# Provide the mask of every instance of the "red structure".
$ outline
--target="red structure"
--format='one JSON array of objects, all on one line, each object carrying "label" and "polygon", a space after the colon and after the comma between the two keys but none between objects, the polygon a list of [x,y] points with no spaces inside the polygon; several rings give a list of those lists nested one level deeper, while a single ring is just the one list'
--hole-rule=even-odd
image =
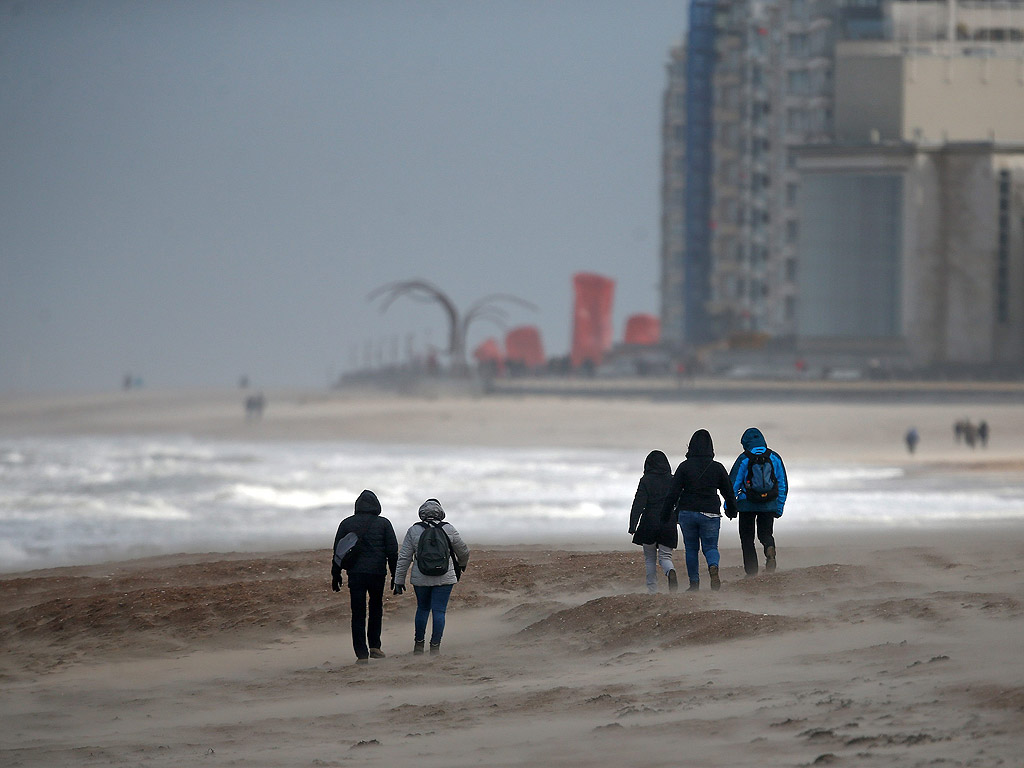
[{"label": "red structure", "polygon": [[597,366],[603,361],[604,353],[611,347],[613,335],[612,322],[612,305],[615,283],[612,279],[592,273],[578,273],[573,276],[575,298],[574,305],[571,363],[573,368],[578,368],[586,364]]},{"label": "red structure", "polygon": [[503,356],[497,342],[494,338],[490,337],[475,348],[473,355],[474,359],[481,365],[487,364],[493,367],[494,371],[500,375],[504,373],[504,361]]},{"label": "red structure", "polygon": [[511,364],[515,363],[523,365],[528,369],[537,369],[543,367],[546,361],[539,331],[536,326],[523,326],[512,329],[505,335],[506,360]]},{"label": "red structure", "polygon": [[660,319],[656,316],[648,314],[634,314],[628,318],[625,332],[624,343],[628,345],[649,346],[657,345],[660,339]]}]

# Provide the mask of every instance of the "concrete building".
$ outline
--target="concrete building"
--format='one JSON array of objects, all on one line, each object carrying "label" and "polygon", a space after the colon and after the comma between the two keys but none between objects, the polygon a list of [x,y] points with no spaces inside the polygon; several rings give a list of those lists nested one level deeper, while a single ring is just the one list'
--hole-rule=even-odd
[{"label": "concrete building", "polygon": [[[843,5],[829,0],[717,0],[715,17],[714,128],[709,278],[700,303],[714,340],[757,334],[796,349],[855,348],[874,354],[892,354],[916,365],[1024,363],[1018,305],[1024,305],[1024,280],[1021,276],[1020,147],[1024,147],[1024,2],[999,3],[861,2]],[[685,50],[673,50],[666,93],[662,260],[662,319],[664,339],[679,346],[700,344],[686,321],[695,314],[681,308],[693,247],[674,209],[687,198],[686,153],[675,148],[687,131]]]}]

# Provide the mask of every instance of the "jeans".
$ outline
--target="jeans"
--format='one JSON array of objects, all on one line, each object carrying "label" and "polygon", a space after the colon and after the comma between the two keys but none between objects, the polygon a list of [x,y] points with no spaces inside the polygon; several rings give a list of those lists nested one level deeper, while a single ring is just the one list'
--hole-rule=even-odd
[{"label": "jeans", "polygon": [[431,586],[414,586],[417,602],[417,607],[414,623],[414,640],[419,643],[424,640],[428,618],[432,616],[431,645],[439,645],[444,631],[447,606],[454,584]]},{"label": "jeans", "polygon": [[721,519],[717,516],[708,516],[696,511],[680,510],[678,519],[685,547],[685,559],[688,578],[691,584],[699,582],[699,551],[703,551],[708,566],[718,566],[720,561],[718,546]]},{"label": "jeans", "polygon": [[773,530],[775,515],[774,511],[760,512],[750,512],[740,511],[738,515],[739,519],[738,527],[742,550],[745,574],[754,575],[758,573],[758,556],[754,545],[755,525],[757,538],[765,548],[775,545]]},{"label": "jeans", "polygon": [[674,569],[672,558],[673,549],[664,545],[654,544],[642,544],[645,559],[646,575],[646,584],[648,593],[653,594],[657,593],[657,570],[659,562],[665,574]]},{"label": "jeans", "polygon": [[[369,658],[369,648],[380,648],[383,612],[383,594],[385,583],[385,574],[350,573],[348,577],[351,605],[351,627],[353,646],[357,659]],[[369,612],[367,612],[367,597],[369,602]]]}]

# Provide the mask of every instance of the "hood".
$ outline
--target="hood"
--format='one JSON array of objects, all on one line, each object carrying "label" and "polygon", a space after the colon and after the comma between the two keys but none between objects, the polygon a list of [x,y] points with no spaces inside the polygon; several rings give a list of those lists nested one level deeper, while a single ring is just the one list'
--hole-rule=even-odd
[{"label": "hood", "polygon": [[693,433],[689,442],[686,458],[703,457],[714,457],[714,451],[712,438],[709,432],[705,429],[699,429]]},{"label": "hood", "polygon": [[432,498],[425,501],[420,507],[418,511],[419,517],[422,521],[442,521],[445,517],[445,513],[439,501]]},{"label": "hood", "polygon": [[763,453],[767,448],[766,442],[762,434],[758,428],[751,427],[744,432],[741,438],[741,445],[744,450],[756,454]]},{"label": "hood", "polygon": [[646,459],[644,467],[644,474],[667,474],[671,473],[671,466],[667,457],[661,450],[654,450],[649,453]]},{"label": "hood", "polygon": [[355,502],[354,508],[355,514],[369,514],[380,515],[381,511],[381,506],[377,497],[371,490],[363,490]]}]

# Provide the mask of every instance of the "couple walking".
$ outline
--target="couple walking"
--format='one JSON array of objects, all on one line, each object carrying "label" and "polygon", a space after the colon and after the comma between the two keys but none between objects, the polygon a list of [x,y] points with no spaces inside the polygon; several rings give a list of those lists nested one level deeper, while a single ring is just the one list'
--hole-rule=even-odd
[{"label": "couple walking", "polygon": [[711,589],[721,589],[718,542],[721,522],[720,495],[729,520],[739,517],[739,531],[745,571],[749,577],[758,573],[759,563],[754,541],[755,535],[764,547],[766,571],[774,571],[776,563],[774,520],[782,515],[788,488],[785,468],[780,456],[769,449],[760,430],[749,427],[741,438],[742,451],[729,472],[715,458],[711,434],[705,429],[696,430],[690,440],[685,461],[678,466],[673,476],[666,454],[656,450],[648,455],[631,510],[629,531],[635,544],[644,546],[647,592],[657,593],[657,574],[659,565],[667,577],[670,591],[676,591],[678,582],[672,559],[673,550],[678,546],[676,526],[682,531],[689,592],[700,587],[699,553],[704,552]]},{"label": "couple walking", "polygon": [[444,629],[448,602],[453,588],[469,561],[470,550],[454,526],[444,521],[445,513],[438,499],[427,499],[418,510],[420,521],[409,527],[400,549],[391,521],[381,515],[381,503],[372,491],[365,489],[355,501],[354,514],[341,521],[335,537],[334,552],[346,534],[355,533],[359,539],[350,556],[342,565],[332,560],[332,589],[338,593],[342,585],[342,569],[347,571],[350,596],[352,642],[358,662],[366,663],[371,658],[385,658],[381,643],[385,579],[390,569],[392,594],[403,594],[408,576],[415,592],[417,605],[414,622],[414,653],[423,653],[428,619],[431,619],[430,654],[439,653]]}]

